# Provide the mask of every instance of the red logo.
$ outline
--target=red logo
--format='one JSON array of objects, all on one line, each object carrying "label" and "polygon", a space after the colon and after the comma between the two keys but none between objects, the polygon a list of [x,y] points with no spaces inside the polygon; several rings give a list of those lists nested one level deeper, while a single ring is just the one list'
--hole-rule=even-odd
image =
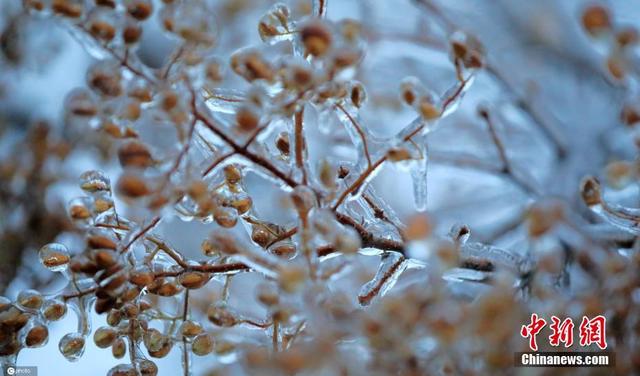
[{"label": "red logo", "polygon": [[[579,328],[580,342],[580,346],[588,346],[595,344],[602,350],[606,349],[607,345],[606,340],[606,318],[600,315],[592,319],[588,319],[585,315],[583,318]],[[566,318],[563,320],[555,316],[551,316],[551,322],[549,326],[552,332],[548,337],[550,345],[556,347],[563,343],[565,348],[569,348],[573,345],[574,335],[574,324],[572,318]],[[547,324],[546,320],[533,313],[529,324],[521,327],[520,333],[522,337],[529,339],[529,346],[532,351],[538,351],[537,336]]]}]

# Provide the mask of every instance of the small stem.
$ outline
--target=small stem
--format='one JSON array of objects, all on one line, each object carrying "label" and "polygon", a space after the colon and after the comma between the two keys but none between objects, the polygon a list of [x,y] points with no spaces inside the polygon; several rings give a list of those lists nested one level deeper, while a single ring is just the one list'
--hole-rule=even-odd
[{"label": "small stem", "polygon": [[[182,338],[183,346],[183,353],[184,365],[183,363],[184,376],[190,376],[189,367],[190,367],[189,362],[189,355],[188,351],[187,340],[183,334]],[[186,321],[188,317],[189,307],[189,289],[186,289],[185,291],[183,311],[182,320]]]},{"label": "small stem", "polygon": [[368,163],[368,165],[370,168],[372,164],[367,141],[366,136],[364,132],[361,127],[349,113],[342,105],[338,103],[336,105],[345,115],[352,124],[361,138],[363,145],[364,153]]},{"label": "small stem", "polygon": [[279,339],[278,341],[279,331],[279,321],[274,319],[273,324],[273,339],[272,337],[273,350],[274,352],[278,352],[278,347]]},{"label": "small stem", "polygon": [[307,173],[304,164],[304,152],[305,144],[303,130],[303,122],[304,106],[302,106],[300,110],[296,112],[294,116],[295,122],[295,127],[294,131],[295,137],[295,152],[296,166],[301,170],[302,174],[303,184],[307,185]]}]

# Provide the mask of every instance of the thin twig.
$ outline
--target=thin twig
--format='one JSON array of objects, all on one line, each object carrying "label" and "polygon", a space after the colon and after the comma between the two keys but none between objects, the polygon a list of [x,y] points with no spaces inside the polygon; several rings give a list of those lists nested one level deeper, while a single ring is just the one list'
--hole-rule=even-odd
[{"label": "thin twig", "polygon": [[303,123],[304,105],[299,109],[301,110],[296,111],[294,117],[295,121],[294,122],[295,129],[294,130],[295,138],[294,142],[296,166],[301,170],[302,174],[303,184],[307,185],[307,174],[306,169],[304,165],[304,155],[305,143],[303,129]]},{"label": "thin twig", "polygon": [[529,184],[518,177],[514,172],[514,170],[507,156],[505,147],[497,133],[497,132],[489,113],[486,109],[480,109],[479,114],[484,120],[487,126],[493,142],[497,149],[502,166],[501,172],[509,177],[526,192],[530,194],[537,195],[536,190]]},{"label": "thin twig", "polygon": [[372,164],[367,141],[366,136],[364,132],[361,127],[349,113],[339,102],[336,107],[341,110],[352,124],[361,138],[363,145],[364,153],[368,163],[369,168]]}]

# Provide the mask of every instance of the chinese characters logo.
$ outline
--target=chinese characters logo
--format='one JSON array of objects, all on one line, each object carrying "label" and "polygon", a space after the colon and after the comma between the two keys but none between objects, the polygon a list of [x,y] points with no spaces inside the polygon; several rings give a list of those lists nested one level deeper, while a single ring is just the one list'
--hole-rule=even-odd
[{"label": "chinese characters logo", "polygon": [[[602,314],[590,319],[583,315],[579,328],[580,346],[588,346],[595,344],[602,350],[606,349],[607,345],[606,340],[606,319]],[[551,322],[549,326],[552,332],[548,337],[550,345],[556,347],[563,343],[565,348],[569,348],[573,345],[574,337],[574,324],[572,318],[566,318],[563,320],[555,316],[551,316]],[[523,325],[520,332],[521,336],[529,339],[529,346],[532,351],[538,351],[537,336],[547,324],[546,320],[533,313],[531,316],[531,322],[527,325]]]}]

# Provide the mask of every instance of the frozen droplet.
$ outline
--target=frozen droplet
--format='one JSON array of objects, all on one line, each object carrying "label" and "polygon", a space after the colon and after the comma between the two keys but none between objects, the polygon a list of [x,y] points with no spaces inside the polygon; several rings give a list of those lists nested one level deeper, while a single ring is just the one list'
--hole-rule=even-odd
[{"label": "frozen droplet", "polygon": [[49,321],[56,321],[62,319],[66,315],[67,309],[66,304],[62,300],[58,299],[49,299],[44,302],[42,309],[42,313],[45,319]]},{"label": "frozen droplet", "polygon": [[91,170],[84,173],[80,176],[80,188],[89,193],[101,193],[110,192],[111,188],[110,181],[109,179],[102,171]]},{"label": "frozen droplet", "polygon": [[361,305],[365,306],[370,304],[376,297],[384,296],[396,283],[399,277],[406,268],[407,266],[407,260],[402,254],[395,252],[388,252],[383,255],[378,269],[374,278],[362,287],[358,295],[358,299]]},{"label": "frozen droplet", "polygon": [[51,243],[44,246],[40,249],[39,254],[40,262],[49,270],[55,272],[60,272],[66,270],[69,264],[70,258],[68,250],[64,245],[57,243]]},{"label": "frozen droplet", "polygon": [[69,203],[68,208],[68,213],[74,225],[80,228],[86,228],[92,223],[94,214],[94,204],[93,199],[89,197],[84,196],[72,199]]},{"label": "frozen droplet", "polygon": [[134,376],[138,375],[133,365],[129,364],[120,364],[110,369],[107,375],[108,376]]},{"label": "frozen droplet", "polygon": [[29,290],[24,290],[19,293],[16,300],[17,305],[21,308],[25,310],[37,310],[41,308],[43,304],[44,300],[41,293],[35,290],[27,289]]},{"label": "frozen droplet", "polygon": [[31,348],[36,348],[44,346],[48,341],[49,336],[49,332],[47,326],[39,319],[31,319],[27,325],[20,330],[19,338],[21,343],[26,347]]},{"label": "frozen droplet", "polygon": [[83,355],[85,347],[85,337],[80,333],[69,333],[62,338],[59,343],[59,350],[65,358],[69,361],[74,362],[78,360]]},{"label": "frozen droplet", "polygon": [[277,3],[265,14],[261,18],[258,25],[258,30],[262,41],[271,44],[277,43],[279,41],[293,39],[293,26],[289,21],[289,16],[290,12],[288,7],[285,4]]}]

